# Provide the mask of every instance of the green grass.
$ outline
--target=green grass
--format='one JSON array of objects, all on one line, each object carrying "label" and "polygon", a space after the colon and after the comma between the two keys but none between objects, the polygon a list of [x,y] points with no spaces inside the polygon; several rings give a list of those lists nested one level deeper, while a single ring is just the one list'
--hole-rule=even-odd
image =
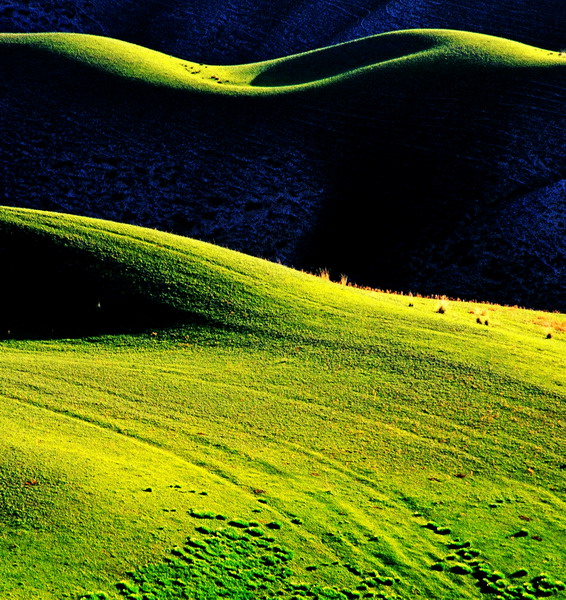
[{"label": "green grass", "polygon": [[[542,572],[555,579],[564,578],[564,493],[563,424],[566,376],[566,316],[488,305],[445,301],[446,313],[438,314],[439,301],[354,289],[208,244],[150,230],[85,218],[5,207],[0,211],[3,293],[15,298],[11,307],[30,304],[24,293],[74,310],[74,328],[97,298],[130,293],[122,330],[99,336],[54,337],[11,339],[9,315],[4,315],[0,362],[0,598],[72,598],[99,590],[111,598],[144,596],[134,590],[143,578],[150,598],[176,598],[197,580],[203,598],[211,598],[225,574],[226,555],[236,553],[239,535],[251,540],[234,568],[243,576],[227,597],[260,598],[278,588],[283,598],[301,597],[306,589],[322,598],[374,593],[394,598],[478,598],[494,583],[478,569],[501,572],[506,587],[523,585],[511,576],[525,568],[528,582]],[[293,557],[284,572],[268,563],[264,574],[274,586],[249,592],[259,554],[249,548],[270,538]],[[168,552],[185,544],[187,535],[218,539],[224,550],[197,558],[197,566]],[[86,270],[98,286],[92,299],[81,293],[72,307],[78,272]],[[128,317],[139,301],[146,311],[146,327],[128,334]],[[57,286],[32,290],[23,280],[42,281],[50,259]],[[160,313],[173,310],[176,321],[163,327]],[[114,587],[122,580],[134,591]],[[489,327],[475,322],[488,317]]]},{"label": "green grass", "polygon": [[307,90],[374,75],[379,79],[400,71],[408,75],[417,71],[425,76],[447,70],[461,76],[463,71],[476,68],[492,70],[526,68],[549,68],[566,66],[566,55],[555,51],[545,50],[501,38],[468,32],[445,30],[409,30],[378,35],[283,58],[250,64],[226,66],[205,65],[174,57],[119,40],[89,35],[68,33],[0,34],[0,52],[11,48],[35,52],[37,61],[49,55],[66,59],[113,76],[157,86],[203,93],[214,93],[228,95],[270,95]]}]

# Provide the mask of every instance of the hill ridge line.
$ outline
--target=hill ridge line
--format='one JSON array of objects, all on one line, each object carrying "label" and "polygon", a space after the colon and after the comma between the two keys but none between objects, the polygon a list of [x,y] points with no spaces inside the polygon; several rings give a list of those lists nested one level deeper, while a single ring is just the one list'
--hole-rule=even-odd
[{"label": "hill ridge line", "polygon": [[108,74],[157,86],[202,93],[240,96],[275,95],[328,86],[369,71],[398,69],[405,66],[418,66],[427,69],[433,64],[437,69],[447,61],[471,65],[482,68],[505,67],[547,67],[566,66],[566,54],[542,49],[498,37],[463,31],[435,29],[413,29],[389,32],[265,61],[235,65],[210,65],[193,62],[118,39],[79,33],[0,33],[0,50],[11,47],[45,53],[72,61]]}]

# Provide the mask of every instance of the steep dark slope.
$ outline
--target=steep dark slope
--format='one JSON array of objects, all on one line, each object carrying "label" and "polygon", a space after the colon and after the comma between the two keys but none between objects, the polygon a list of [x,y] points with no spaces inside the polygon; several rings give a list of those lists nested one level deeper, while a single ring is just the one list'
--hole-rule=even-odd
[{"label": "steep dark slope", "polygon": [[[347,73],[338,80],[315,80],[334,73],[336,48],[259,67],[262,72],[250,85],[224,89],[219,83],[218,93],[131,82],[43,49],[13,45],[2,46],[1,125],[3,203],[73,212],[172,230],[306,268],[329,267],[338,276],[342,271],[358,282],[389,288],[477,297],[547,308],[564,308],[564,274],[563,219],[551,217],[564,213],[565,136],[565,58],[549,53],[466,34],[414,33],[358,41],[340,50],[363,66],[379,60],[373,67]],[[313,80],[305,88],[276,87]]]},{"label": "steep dark slope", "polygon": [[493,0],[480,2],[425,0],[282,0],[217,0],[208,2],[175,0],[137,2],[130,0],[1,0],[0,5],[0,31],[15,32],[63,31],[88,33],[120,38],[166,52],[205,62],[226,64],[262,60],[387,31],[414,28],[447,28],[487,33],[557,50],[566,47],[566,14],[562,0]]}]

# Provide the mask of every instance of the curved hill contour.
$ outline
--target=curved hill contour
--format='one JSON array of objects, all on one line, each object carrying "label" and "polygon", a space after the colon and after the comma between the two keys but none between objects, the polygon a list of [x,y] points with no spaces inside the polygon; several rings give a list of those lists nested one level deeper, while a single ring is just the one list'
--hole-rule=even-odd
[{"label": "curved hill contour", "polygon": [[474,31],[518,40],[532,45],[559,50],[566,47],[566,17],[561,0],[495,0],[470,3],[457,0],[449,3],[436,0],[345,0],[339,3],[328,0],[281,0],[275,4],[267,0],[217,0],[213,2],[170,0],[138,2],[126,0],[4,0],[0,8],[0,31],[17,32],[42,32],[61,31],[101,35],[122,39],[168,53],[191,57],[200,62],[230,64],[255,61],[308,50],[323,46],[389,31],[417,28],[440,28]]},{"label": "curved hill contour", "polygon": [[410,30],[373,36],[283,58],[249,64],[229,66],[209,65],[187,61],[119,40],[89,35],[61,33],[29,34],[0,34],[0,47],[7,56],[28,52],[36,54],[38,61],[52,57],[71,61],[77,65],[95,69],[99,72],[170,89],[241,95],[272,94],[320,87],[340,82],[355,75],[390,69],[416,69],[423,75],[469,67],[503,69],[517,68],[566,67],[566,54],[544,50],[501,38],[459,31],[435,30]]},{"label": "curved hill contour", "polygon": [[[356,281],[385,288],[439,293],[558,309],[562,307],[565,263],[563,221],[550,217],[564,205],[562,179],[566,168],[564,156],[566,55],[488,36],[456,31],[420,30],[386,34],[271,61],[231,66],[213,66],[190,62],[116,40],[76,34],[3,34],[0,39],[2,61],[1,106],[2,179],[6,204],[69,211],[172,230],[305,268],[329,267],[335,276],[345,273]],[[521,196],[540,203],[545,245],[523,235],[529,215],[528,203],[515,202]],[[506,247],[484,244],[496,226]]]}]

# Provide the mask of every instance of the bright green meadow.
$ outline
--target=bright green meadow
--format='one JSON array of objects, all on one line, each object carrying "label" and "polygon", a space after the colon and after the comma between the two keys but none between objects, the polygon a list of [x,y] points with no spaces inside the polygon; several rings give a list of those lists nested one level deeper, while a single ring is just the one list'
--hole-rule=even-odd
[{"label": "bright green meadow", "polygon": [[[0,598],[17,600],[70,598],[150,600],[236,598],[325,598],[526,599],[559,596],[564,588],[565,545],[563,427],[566,374],[566,316],[484,304],[419,298],[358,289],[205,243],[147,229],[79,217],[21,209],[0,209],[0,251],[20,281],[4,280],[3,293],[14,299],[9,312],[19,305],[34,306],[65,306],[55,325],[63,328],[66,313],[73,313],[73,330],[18,334],[11,327],[11,314],[4,315],[0,356]],[[110,332],[81,332],[80,316],[103,310],[117,296],[129,300]],[[81,271],[96,283],[96,293],[75,294]],[[144,318],[133,325],[129,318],[141,305]]]}]

